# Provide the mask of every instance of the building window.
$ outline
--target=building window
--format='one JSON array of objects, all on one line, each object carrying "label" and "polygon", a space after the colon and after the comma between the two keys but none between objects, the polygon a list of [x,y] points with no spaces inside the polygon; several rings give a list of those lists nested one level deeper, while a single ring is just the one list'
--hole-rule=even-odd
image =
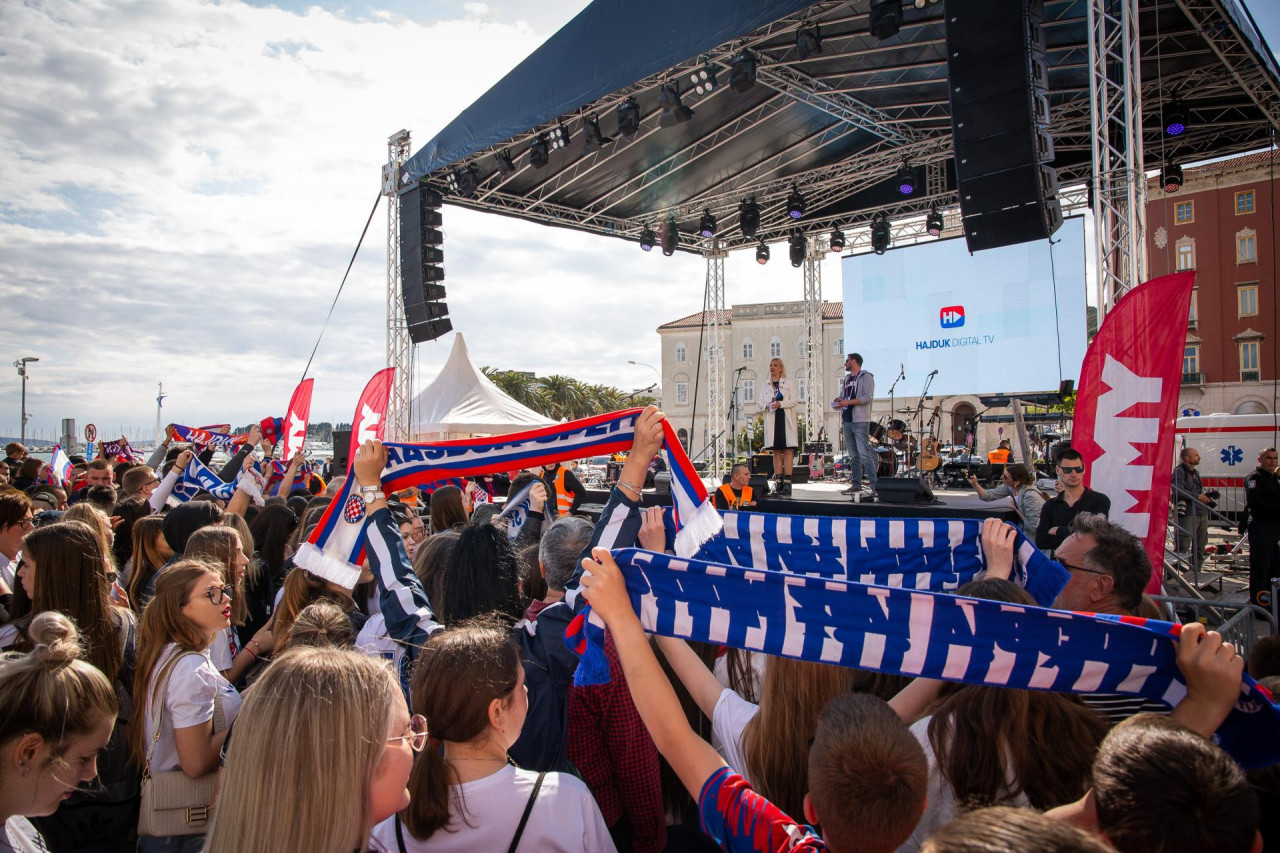
[{"label": "building window", "polygon": [[743,340],[742,345],[742,359],[749,360],[754,357],[754,348],[752,340],[748,338]]},{"label": "building window", "polygon": [[1259,366],[1259,341],[1258,340],[1239,342],[1240,376],[1240,381],[1259,381],[1260,377]]},{"label": "building window", "polygon": [[1175,221],[1180,224],[1190,223],[1194,221],[1194,216],[1193,201],[1190,200],[1177,203],[1175,210]]},{"label": "building window", "polygon": [[832,354],[836,356],[844,356],[844,339],[842,338],[833,339]]},{"label": "building window", "polygon": [[689,387],[688,382],[677,382],[675,385],[676,405],[688,405],[688,391]]},{"label": "building window", "polygon": [[1237,215],[1246,214],[1254,212],[1254,190],[1249,190],[1235,193],[1235,210]]},{"label": "building window", "polygon": [[682,342],[676,344],[674,354],[676,363],[685,363],[687,359],[687,352],[686,345]]},{"label": "building window", "polygon": [[1187,343],[1184,349],[1183,372],[1183,380],[1184,384],[1188,382],[1199,382],[1199,353],[1200,345],[1197,343]]},{"label": "building window", "polygon": [[742,383],[743,399],[744,403],[750,403],[755,401],[755,386],[754,379],[743,379]]},{"label": "building window", "polygon": [[801,376],[798,380],[798,401],[803,402],[807,400],[807,379]]},{"label": "building window", "polygon": [[1194,288],[1192,293],[1188,319],[1188,324],[1189,328],[1196,328],[1198,321],[1198,288]]},{"label": "building window", "polygon": [[1256,233],[1251,229],[1245,229],[1237,233],[1236,238],[1236,264],[1256,262]]},{"label": "building window", "polygon": [[806,340],[803,336],[797,340],[797,358],[803,359],[807,356]]},{"label": "building window", "polygon": [[781,358],[782,352],[782,343],[780,338],[775,336],[770,340],[769,347],[769,354],[770,358]]},{"label": "building window", "polygon": [[1238,317],[1258,316],[1258,287],[1256,283],[1237,285]]},{"label": "building window", "polygon": [[1184,238],[1178,241],[1176,248],[1176,264],[1175,269],[1178,271],[1195,270],[1196,265],[1194,240],[1190,238]]}]

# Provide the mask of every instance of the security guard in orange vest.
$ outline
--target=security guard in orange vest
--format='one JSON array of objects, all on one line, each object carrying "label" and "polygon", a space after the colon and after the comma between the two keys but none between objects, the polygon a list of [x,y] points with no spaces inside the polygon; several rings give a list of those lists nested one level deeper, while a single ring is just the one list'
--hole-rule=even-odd
[{"label": "security guard in orange vest", "polygon": [[753,495],[753,490],[749,485],[750,475],[748,466],[739,462],[732,467],[730,477],[730,482],[719,487],[713,495],[714,504],[718,509],[731,510],[746,509],[756,505]]},{"label": "security guard in orange vest", "polygon": [[987,454],[989,464],[1008,464],[1011,460],[1011,455],[1010,444],[1008,440],[1001,440],[995,450],[991,451]]},{"label": "security guard in orange vest", "polygon": [[548,501],[554,500],[558,512],[561,516],[576,512],[585,499],[586,489],[572,472],[558,463],[543,465],[542,479],[548,493]]}]

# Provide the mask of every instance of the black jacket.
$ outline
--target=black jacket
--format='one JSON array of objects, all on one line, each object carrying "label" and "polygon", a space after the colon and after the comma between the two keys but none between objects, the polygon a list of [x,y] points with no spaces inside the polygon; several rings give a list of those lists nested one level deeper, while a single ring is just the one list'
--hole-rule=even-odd
[{"label": "black jacket", "polygon": [[[1074,505],[1069,505],[1061,494],[1045,502],[1042,509],[1035,539],[1036,547],[1045,550],[1055,550],[1070,534],[1070,523],[1077,514],[1087,512],[1108,516],[1110,507],[1110,499],[1104,494],[1085,488],[1084,492]],[[1057,533],[1049,533],[1049,529],[1057,527]]]}]

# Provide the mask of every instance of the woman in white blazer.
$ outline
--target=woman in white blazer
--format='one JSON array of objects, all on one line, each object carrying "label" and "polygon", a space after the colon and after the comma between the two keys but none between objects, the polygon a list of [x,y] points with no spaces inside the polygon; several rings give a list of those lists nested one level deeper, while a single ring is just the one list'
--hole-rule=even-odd
[{"label": "woman in white blazer", "polygon": [[772,452],[775,479],[779,480],[777,494],[784,496],[791,494],[791,480],[793,468],[794,452],[799,443],[795,409],[796,396],[792,382],[786,375],[785,365],[780,358],[772,358],[769,366],[770,376],[759,397],[759,405],[764,414],[765,438],[764,447]]}]

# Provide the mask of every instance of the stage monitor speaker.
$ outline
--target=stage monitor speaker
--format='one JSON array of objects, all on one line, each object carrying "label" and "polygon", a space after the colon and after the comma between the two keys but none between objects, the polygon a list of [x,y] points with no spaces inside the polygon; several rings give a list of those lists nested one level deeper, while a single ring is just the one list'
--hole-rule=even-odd
[{"label": "stage monitor speaker", "polygon": [[766,476],[752,475],[749,481],[749,485],[753,492],[754,497],[762,497],[771,495],[769,481]]},{"label": "stage monitor speaker", "polygon": [[1065,379],[1060,382],[1058,394],[1060,400],[1065,402],[1067,398],[1074,393],[1074,380],[1069,379]]},{"label": "stage monitor speaker", "polygon": [[1043,0],[946,0],[948,74],[957,182],[967,246],[971,252],[1051,237],[1062,222],[1056,170],[1048,165],[1055,155],[1050,126]]},{"label": "stage monitor speaker", "polygon": [[876,493],[879,500],[886,503],[931,503],[935,498],[927,481],[919,477],[879,477],[876,482]]},{"label": "stage monitor speaker", "polygon": [[332,476],[346,475],[349,461],[348,454],[351,434],[350,430],[336,430],[332,430],[333,455]]},{"label": "stage monitor speaker", "polygon": [[772,459],[771,454],[765,453],[758,453],[751,456],[750,461],[750,473],[754,475],[758,474],[768,476],[772,475]]}]

